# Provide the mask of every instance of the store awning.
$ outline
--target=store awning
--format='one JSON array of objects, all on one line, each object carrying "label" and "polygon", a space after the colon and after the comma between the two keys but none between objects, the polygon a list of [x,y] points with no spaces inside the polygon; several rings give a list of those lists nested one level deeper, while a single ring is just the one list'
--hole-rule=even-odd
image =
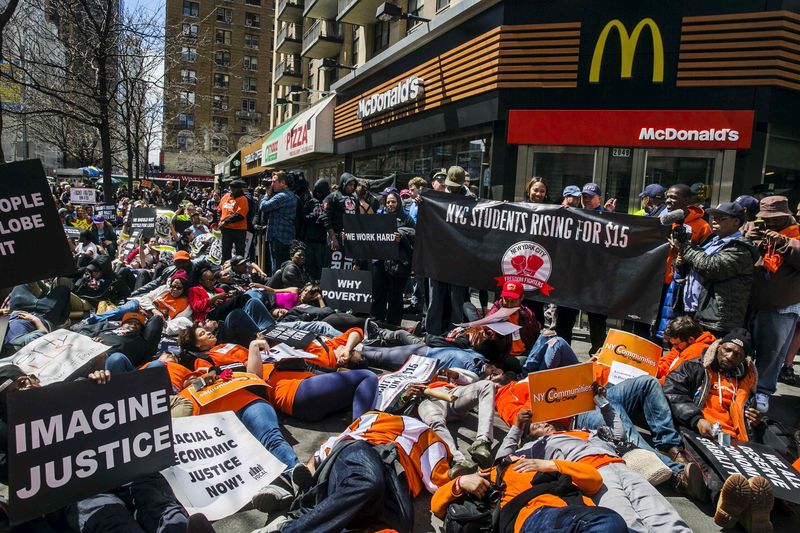
[{"label": "store awning", "polygon": [[226,160],[219,164],[215,165],[215,175],[219,175],[223,180],[228,181],[240,176],[241,162],[241,150],[238,150],[229,156]]},{"label": "store awning", "polygon": [[296,162],[310,159],[317,155],[327,155],[333,153],[333,116],[335,104],[335,95],[331,95],[314,104],[308,109],[276,127],[262,143],[261,166],[277,167],[286,162]]}]

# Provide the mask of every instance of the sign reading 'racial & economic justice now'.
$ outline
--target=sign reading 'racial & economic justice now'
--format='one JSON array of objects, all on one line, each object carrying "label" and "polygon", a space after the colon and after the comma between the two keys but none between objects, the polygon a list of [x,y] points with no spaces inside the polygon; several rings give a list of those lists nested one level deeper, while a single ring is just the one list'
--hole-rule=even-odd
[{"label": "sign reading 'racial & economic justice now'", "polygon": [[654,320],[657,313],[668,246],[666,238],[669,231],[656,220],[641,217],[548,205],[476,200],[457,195],[426,190],[420,209],[415,242],[414,271],[432,279],[462,286],[492,289],[504,282],[514,280],[522,282],[528,295],[538,300],[621,318],[647,322]]},{"label": "sign reading 'racial & economic justice now'", "polygon": [[573,416],[594,409],[593,377],[592,362],[531,373],[528,377],[533,422],[545,422]]}]

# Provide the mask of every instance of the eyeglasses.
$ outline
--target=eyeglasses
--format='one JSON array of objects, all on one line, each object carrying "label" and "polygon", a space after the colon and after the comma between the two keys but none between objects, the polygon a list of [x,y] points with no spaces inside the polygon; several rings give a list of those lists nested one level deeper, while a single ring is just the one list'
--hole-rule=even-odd
[{"label": "eyeglasses", "polygon": [[183,287],[181,284],[173,284],[169,286],[172,289],[176,289],[180,290],[184,288]]}]

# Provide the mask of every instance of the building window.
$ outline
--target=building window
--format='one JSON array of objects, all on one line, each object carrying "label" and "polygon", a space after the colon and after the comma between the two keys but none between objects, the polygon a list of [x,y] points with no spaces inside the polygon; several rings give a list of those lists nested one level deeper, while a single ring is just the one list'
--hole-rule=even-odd
[{"label": "building window", "polygon": [[351,52],[351,66],[357,66],[359,61],[359,54],[358,54],[360,39],[360,31],[358,26],[353,26],[352,29],[353,34]]},{"label": "building window", "polygon": [[256,92],[257,88],[256,78],[246,77],[243,80],[243,91],[248,92]]},{"label": "building window", "polygon": [[229,87],[230,76],[227,74],[218,73],[214,73],[214,88],[219,88],[224,89]]},{"label": "building window", "polygon": [[194,140],[192,135],[188,133],[178,133],[176,140],[176,146],[178,150],[191,150],[194,144]]},{"label": "building window", "polygon": [[449,7],[450,4],[450,0],[436,0],[436,11],[438,12]]},{"label": "building window", "polygon": [[239,121],[239,132],[242,133],[247,133],[250,126],[249,120],[243,119]]},{"label": "building window", "polygon": [[377,22],[374,26],[373,55],[387,47],[389,42],[389,21],[385,22]]},{"label": "building window", "polygon": [[257,6],[261,6],[261,0],[245,0],[245,5]]},{"label": "building window", "polygon": [[212,151],[217,152],[227,153],[228,149],[228,144],[226,136],[214,136],[211,140],[211,147]]},{"label": "building window", "polygon": [[212,108],[217,111],[227,111],[229,108],[229,95],[212,95]]},{"label": "building window", "polygon": [[190,16],[195,17],[199,16],[199,3],[190,1],[184,0],[183,5],[183,16]]},{"label": "building window", "polygon": [[243,65],[244,69],[254,71],[258,69],[258,58],[255,56],[249,56],[245,55],[243,59]]},{"label": "building window", "polygon": [[179,100],[180,104],[185,105],[195,105],[195,93],[192,91],[181,91],[179,94]]},{"label": "building window", "polygon": [[260,15],[252,13],[246,12],[245,15],[245,26],[249,27],[260,28]]},{"label": "building window", "polygon": [[182,31],[183,35],[189,37],[196,38],[198,34],[198,24],[182,23]]},{"label": "building window", "polygon": [[224,8],[217,8],[216,13],[216,18],[217,22],[223,23],[230,24],[232,20],[232,10]]},{"label": "building window", "polygon": [[[423,13],[424,4],[424,0],[409,0],[408,5],[407,11],[409,15],[413,15],[418,17],[422,17]],[[414,28],[422,22],[414,19],[408,21],[407,27],[409,30]]]},{"label": "building window", "polygon": [[249,112],[255,112],[256,108],[256,100],[252,99],[244,99],[243,98],[241,107],[242,111]]},{"label": "building window", "polygon": [[219,28],[216,32],[216,43],[220,44],[231,45],[231,36],[232,32],[227,30],[219,30]]},{"label": "building window", "polygon": [[257,35],[245,34],[245,47],[251,49],[259,49],[259,38]]},{"label": "building window", "polygon": [[228,119],[225,117],[212,117],[212,126],[215,131],[222,131],[227,129],[228,123]]},{"label": "building window", "polygon": [[189,69],[181,69],[181,79],[182,83],[196,84],[196,78],[196,71]]},{"label": "building window", "polygon": [[179,127],[182,129],[194,129],[194,114],[190,113],[179,113]]},{"label": "building window", "polygon": [[219,50],[215,52],[215,61],[216,65],[221,66],[226,66],[224,67],[230,66],[231,60],[231,52],[223,50]]},{"label": "building window", "polygon": [[182,47],[181,52],[181,60],[191,62],[195,62],[197,58],[197,49],[193,47]]}]

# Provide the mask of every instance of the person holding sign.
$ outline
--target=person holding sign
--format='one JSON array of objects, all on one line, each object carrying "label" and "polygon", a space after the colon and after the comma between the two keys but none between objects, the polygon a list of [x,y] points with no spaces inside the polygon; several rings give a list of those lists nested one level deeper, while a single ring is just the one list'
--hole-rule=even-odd
[{"label": "person holding sign", "polygon": [[415,222],[402,210],[402,200],[397,192],[392,191],[385,194],[385,207],[377,213],[395,215],[398,229],[395,233],[395,241],[399,242],[400,254],[400,259],[382,259],[373,262],[373,280],[374,296],[371,314],[378,321],[399,326],[402,320],[403,308],[403,293],[411,272],[411,261],[415,231]]}]

